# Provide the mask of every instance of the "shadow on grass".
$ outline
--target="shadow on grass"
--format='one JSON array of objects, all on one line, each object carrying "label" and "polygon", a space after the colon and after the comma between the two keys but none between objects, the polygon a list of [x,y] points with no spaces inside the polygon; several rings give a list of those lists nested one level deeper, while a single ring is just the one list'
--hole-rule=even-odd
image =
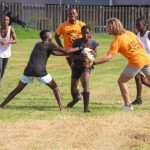
[{"label": "shadow on grass", "polygon": [[32,106],[27,105],[29,106],[17,106],[7,105],[7,107],[6,105],[4,109],[10,109],[23,110],[33,110],[46,111],[53,111],[57,110],[58,111],[57,109],[60,109],[56,106],[34,106],[36,105]]}]

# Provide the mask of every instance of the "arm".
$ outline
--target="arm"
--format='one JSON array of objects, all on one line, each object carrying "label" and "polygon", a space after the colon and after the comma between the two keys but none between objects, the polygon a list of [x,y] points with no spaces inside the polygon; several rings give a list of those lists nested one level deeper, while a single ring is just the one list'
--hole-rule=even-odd
[{"label": "arm", "polygon": [[76,52],[77,51],[82,50],[82,47],[71,48],[69,49],[64,48],[60,47],[56,47],[55,49],[54,47],[54,51],[58,51],[63,53],[68,54],[72,52]]},{"label": "arm", "polygon": [[56,42],[59,46],[63,48],[63,46],[61,42],[60,37],[56,32],[54,36],[56,41]]},{"label": "arm", "polygon": [[54,51],[53,50],[52,55],[57,56],[66,56],[66,54],[58,51]]},{"label": "arm", "polygon": [[94,57],[96,57],[96,53],[97,54],[96,48],[92,50],[91,53]]},{"label": "arm", "polygon": [[150,39],[150,33],[149,31],[148,35],[149,41]]},{"label": "arm", "polygon": [[105,56],[96,60],[95,60],[93,64],[95,65],[105,63],[111,61],[114,55],[113,53],[109,52],[107,52],[109,53]]}]

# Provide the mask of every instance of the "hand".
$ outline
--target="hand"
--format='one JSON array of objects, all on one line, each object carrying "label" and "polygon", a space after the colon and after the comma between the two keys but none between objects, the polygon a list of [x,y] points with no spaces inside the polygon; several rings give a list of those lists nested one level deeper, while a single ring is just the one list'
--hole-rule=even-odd
[{"label": "hand", "polygon": [[93,66],[93,62],[89,61],[84,61],[83,66],[86,68]]},{"label": "hand", "polygon": [[2,46],[3,45],[5,45],[9,42],[5,40],[3,41],[1,41]]}]

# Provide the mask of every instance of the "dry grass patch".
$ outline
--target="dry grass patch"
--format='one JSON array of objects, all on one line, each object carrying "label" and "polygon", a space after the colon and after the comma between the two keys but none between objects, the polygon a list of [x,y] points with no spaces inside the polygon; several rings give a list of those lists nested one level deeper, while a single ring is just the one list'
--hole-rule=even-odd
[{"label": "dry grass patch", "polygon": [[99,117],[78,117],[72,116],[58,117],[51,120],[29,121],[22,121],[12,122],[6,121],[0,122],[0,147],[3,149],[20,150],[33,149],[44,150],[55,149],[60,150],[73,149],[82,150],[86,149],[87,150],[102,150],[106,149],[112,150],[129,149],[139,147],[145,147],[150,144],[150,113],[128,112],[120,112],[122,113],[117,113],[111,116]]}]

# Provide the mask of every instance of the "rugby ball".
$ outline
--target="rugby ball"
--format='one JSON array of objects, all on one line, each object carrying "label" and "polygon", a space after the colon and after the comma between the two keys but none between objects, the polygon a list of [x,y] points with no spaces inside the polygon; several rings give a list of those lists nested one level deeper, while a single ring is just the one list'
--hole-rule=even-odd
[{"label": "rugby ball", "polygon": [[93,62],[94,61],[94,57],[92,53],[91,55],[91,51],[93,51],[89,48],[84,48],[82,51],[83,54],[87,56],[88,61]]}]

